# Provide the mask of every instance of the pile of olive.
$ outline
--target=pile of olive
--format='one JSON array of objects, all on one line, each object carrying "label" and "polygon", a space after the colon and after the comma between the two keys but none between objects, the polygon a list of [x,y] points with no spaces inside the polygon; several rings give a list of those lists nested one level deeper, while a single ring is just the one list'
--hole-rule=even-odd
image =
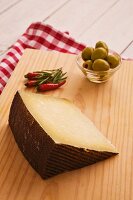
[{"label": "pile of olive", "polygon": [[120,62],[120,56],[116,54],[113,54],[109,53],[109,50],[107,44],[104,42],[100,41],[96,43],[95,48],[91,47],[88,47],[84,48],[81,54],[83,61],[84,59],[83,66],[83,67],[90,70],[99,71],[106,71],[112,68],[112,69],[118,66]]}]

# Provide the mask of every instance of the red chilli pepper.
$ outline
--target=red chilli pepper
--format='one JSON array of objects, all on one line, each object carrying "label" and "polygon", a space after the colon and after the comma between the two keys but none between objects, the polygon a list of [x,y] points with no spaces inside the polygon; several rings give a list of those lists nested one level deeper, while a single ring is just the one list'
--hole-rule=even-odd
[{"label": "red chilli pepper", "polygon": [[28,73],[25,75],[23,76],[26,78],[30,79],[30,80],[35,78],[41,75],[39,74],[41,73],[34,72],[32,73]]},{"label": "red chilli pepper", "polygon": [[38,91],[45,91],[52,90],[56,89],[60,87],[67,82],[65,81],[63,81],[59,83],[45,83],[47,84],[43,83],[45,84],[40,84],[37,88]]},{"label": "red chilli pepper", "polygon": [[26,84],[25,82],[25,86],[30,87],[37,86],[38,85],[38,81],[34,80],[29,80]]}]

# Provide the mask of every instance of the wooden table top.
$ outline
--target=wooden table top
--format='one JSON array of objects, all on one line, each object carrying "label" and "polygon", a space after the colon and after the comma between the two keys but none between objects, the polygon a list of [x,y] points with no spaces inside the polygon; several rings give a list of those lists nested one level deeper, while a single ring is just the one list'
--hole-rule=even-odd
[{"label": "wooden table top", "polygon": [[133,28],[132,24],[133,20],[133,0],[126,0],[126,2],[123,0],[109,0],[111,1],[103,0],[95,0],[91,1],[83,0],[36,0],[1,0],[0,3],[0,51],[6,51],[18,38],[32,22],[38,21],[42,21],[47,24],[49,24],[58,29],[62,31],[69,31],[70,35],[79,41],[83,42],[86,44],[94,46],[97,41],[102,40],[106,42],[109,45],[110,49],[114,49],[124,57],[129,57],[133,58]]}]

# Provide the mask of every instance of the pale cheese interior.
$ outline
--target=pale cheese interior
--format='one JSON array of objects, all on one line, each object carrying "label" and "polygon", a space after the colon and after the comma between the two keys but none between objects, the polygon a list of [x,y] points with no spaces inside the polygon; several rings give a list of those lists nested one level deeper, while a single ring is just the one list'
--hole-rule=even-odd
[{"label": "pale cheese interior", "polygon": [[36,94],[28,92],[19,92],[22,99],[27,108],[32,115],[40,125],[51,138],[57,143],[59,143],[71,145],[76,147],[94,150],[99,151],[116,152],[115,148],[100,132],[94,125],[74,104],[69,101],[65,99],[57,98],[50,96],[49,96],[42,94]]}]

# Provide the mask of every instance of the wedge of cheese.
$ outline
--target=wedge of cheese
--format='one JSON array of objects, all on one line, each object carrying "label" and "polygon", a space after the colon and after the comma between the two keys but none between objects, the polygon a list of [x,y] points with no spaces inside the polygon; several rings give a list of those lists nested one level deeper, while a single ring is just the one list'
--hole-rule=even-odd
[{"label": "wedge of cheese", "polygon": [[14,135],[16,141],[20,149],[23,153],[26,158],[35,170],[40,174],[42,178],[48,178],[57,174],[67,171],[83,167],[94,163],[107,158],[113,155],[117,154],[115,147],[107,140],[87,117],[72,103],[68,100],[45,95],[43,94],[34,94],[30,92],[17,92],[12,103],[10,111],[9,120],[9,124]]}]

